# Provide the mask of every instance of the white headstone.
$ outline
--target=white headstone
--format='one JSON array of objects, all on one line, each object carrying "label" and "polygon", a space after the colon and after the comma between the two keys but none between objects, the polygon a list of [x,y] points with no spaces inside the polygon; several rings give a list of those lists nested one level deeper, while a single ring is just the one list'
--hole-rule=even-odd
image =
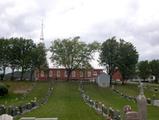
[{"label": "white headstone", "polygon": [[110,76],[105,73],[101,73],[97,78],[96,80],[97,84],[101,87],[109,87],[110,85]]},{"label": "white headstone", "polygon": [[0,116],[0,120],[13,120],[13,117],[7,114],[4,114]]},{"label": "white headstone", "polygon": [[159,106],[159,100],[153,100],[153,105],[155,106]]}]

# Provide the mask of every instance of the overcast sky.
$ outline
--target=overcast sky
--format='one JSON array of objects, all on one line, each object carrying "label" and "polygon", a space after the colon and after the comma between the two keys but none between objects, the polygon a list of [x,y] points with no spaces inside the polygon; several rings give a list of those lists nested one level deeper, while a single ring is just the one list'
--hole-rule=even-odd
[{"label": "overcast sky", "polygon": [[0,30],[0,37],[21,37],[30,38],[34,40],[35,42],[39,42],[41,27],[41,21],[43,18],[44,24],[44,35],[45,43],[47,47],[49,46],[51,41],[57,38],[67,38],[76,36],[80,36],[82,41],[89,42],[96,40],[102,42],[111,37],[115,36],[118,38],[122,38],[127,41],[133,43],[139,53],[139,59],[144,60],[159,59],[159,0],[0,0],[0,21],[1,25]]}]

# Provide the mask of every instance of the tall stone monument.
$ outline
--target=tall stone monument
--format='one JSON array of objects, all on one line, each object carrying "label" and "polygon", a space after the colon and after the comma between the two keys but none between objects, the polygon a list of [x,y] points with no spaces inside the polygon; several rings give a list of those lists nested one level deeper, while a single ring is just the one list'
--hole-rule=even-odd
[{"label": "tall stone monument", "polygon": [[139,120],[147,120],[147,101],[145,96],[144,95],[143,83],[140,82],[140,93],[137,97],[138,110],[139,116]]}]

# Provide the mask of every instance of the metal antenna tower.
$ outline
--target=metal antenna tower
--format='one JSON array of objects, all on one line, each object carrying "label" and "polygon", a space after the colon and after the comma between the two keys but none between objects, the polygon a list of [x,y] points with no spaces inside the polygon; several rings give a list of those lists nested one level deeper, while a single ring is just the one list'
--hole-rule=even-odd
[{"label": "metal antenna tower", "polygon": [[41,28],[40,41],[42,43],[44,43],[44,39],[43,28],[43,21],[42,19]]}]

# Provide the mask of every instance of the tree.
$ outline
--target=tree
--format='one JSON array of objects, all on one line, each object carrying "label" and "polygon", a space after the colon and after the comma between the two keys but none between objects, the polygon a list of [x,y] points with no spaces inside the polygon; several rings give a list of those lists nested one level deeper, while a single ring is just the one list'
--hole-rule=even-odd
[{"label": "tree", "polygon": [[151,73],[150,74],[151,70],[150,72],[150,66],[148,61],[146,59],[145,61],[141,61],[137,64],[137,68],[139,77],[145,80],[145,79],[149,77]]},{"label": "tree", "polygon": [[159,60],[152,60],[151,62],[150,60],[150,64],[149,62],[151,70],[151,74],[155,76],[155,82],[158,83],[159,75]]},{"label": "tree", "polygon": [[35,70],[43,70],[45,74],[48,72],[48,65],[46,55],[46,49],[44,44],[43,43],[39,43],[39,45],[38,43],[34,49],[32,49],[31,56],[32,57],[31,62],[30,69],[31,73],[30,76],[30,80],[32,80],[32,76],[33,76]]},{"label": "tree", "polygon": [[18,48],[17,52],[18,60],[19,63],[18,63],[21,70],[21,75],[20,80],[24,79],[23,78],[24,73],[28,70],[29,70],[29,69],[31,65],[32,56],[31,53],[32,55],[32,50],[35,46],[35,43],[34,45],[33,40],[29,39],[19,38],[18,42],[17,44]]},{"label": "tree", "polygon": [[[100,60],[101,64],[106,66],[107,71],[111,78],[112,78],[112,73],[115,67],[118,67],[122,74],[123,80],[128,79],[135,71],[135,66],[138,60],[138,52],[137,52],[135,47],[129,42],[127,42],[122,39],[118,40],[120,41],[118,42],[115,37],[111,37],[113,38],[108,39],[104,42],[103,43],[101,49],[100,56]],[[112,84],[112,79],[111,79],[110,80],[110,84]]]},{"label": "tree", "polygon": [[117,41],[115,37],[113,37],[111,38],[106,40],[106,41],[102,43],[100,55],[100,61],[102,65],[106,66],[107,71],[110,76],[110,84],[112,84],[112,74],[114,69],[117,65],[118,55],[118,46],[119,46]]},{"label": "tree", "polygon": [[1,75],[1,80],[3,80],[5,75],[6,70],[6,66],[7,68],[9,64],[9,55],[8,57],[9,49],[9,43],[8,39],[2,38],[0,40],[0,66],[3,73]]},{"label": "tree", "polygon": [[57,65],[65,67],[67,72],[67,79],[69,80],[71,74],[73,70],[77,69],[84,65],[89,64],[89,62],[92,58],[93,60],[93,53],[99,48],[99,44],[96,42],[90,43],[92,44],[87,44],[83,42],[79,41],[80,37],[73,37],[75,38],[62,39],[58,39],[52,42],[52,46],[50,48],[50,52],[51,50],[52,54],[51,58],[52,62],[56,63]]},{"label": "tree", "polygon": [[9,65],[12,71],[11,78],[11,80],[14,80],[14,72],[16,68],[17,70],[20,66],[19,65],[20,61],[19,63],[20,59],[20,56],[17,56],[20,54],[19,47],[21,46],[18,46],[19,39],[17,38],[10,38],[9,41],[9,54],[8,52],[9,60]]},{"label": "tree", "polygon": [[120,70],[122,74],[123,80],[123,82],[128,79],[132,77],[135,73],[136,67],[136,65],[138,61],[138,53],[135,47],[134,47],[132,43],[124,41],[123,39],[120,39],[119,44],[119,49],[118,56],[117,65],[118,65]]}]

